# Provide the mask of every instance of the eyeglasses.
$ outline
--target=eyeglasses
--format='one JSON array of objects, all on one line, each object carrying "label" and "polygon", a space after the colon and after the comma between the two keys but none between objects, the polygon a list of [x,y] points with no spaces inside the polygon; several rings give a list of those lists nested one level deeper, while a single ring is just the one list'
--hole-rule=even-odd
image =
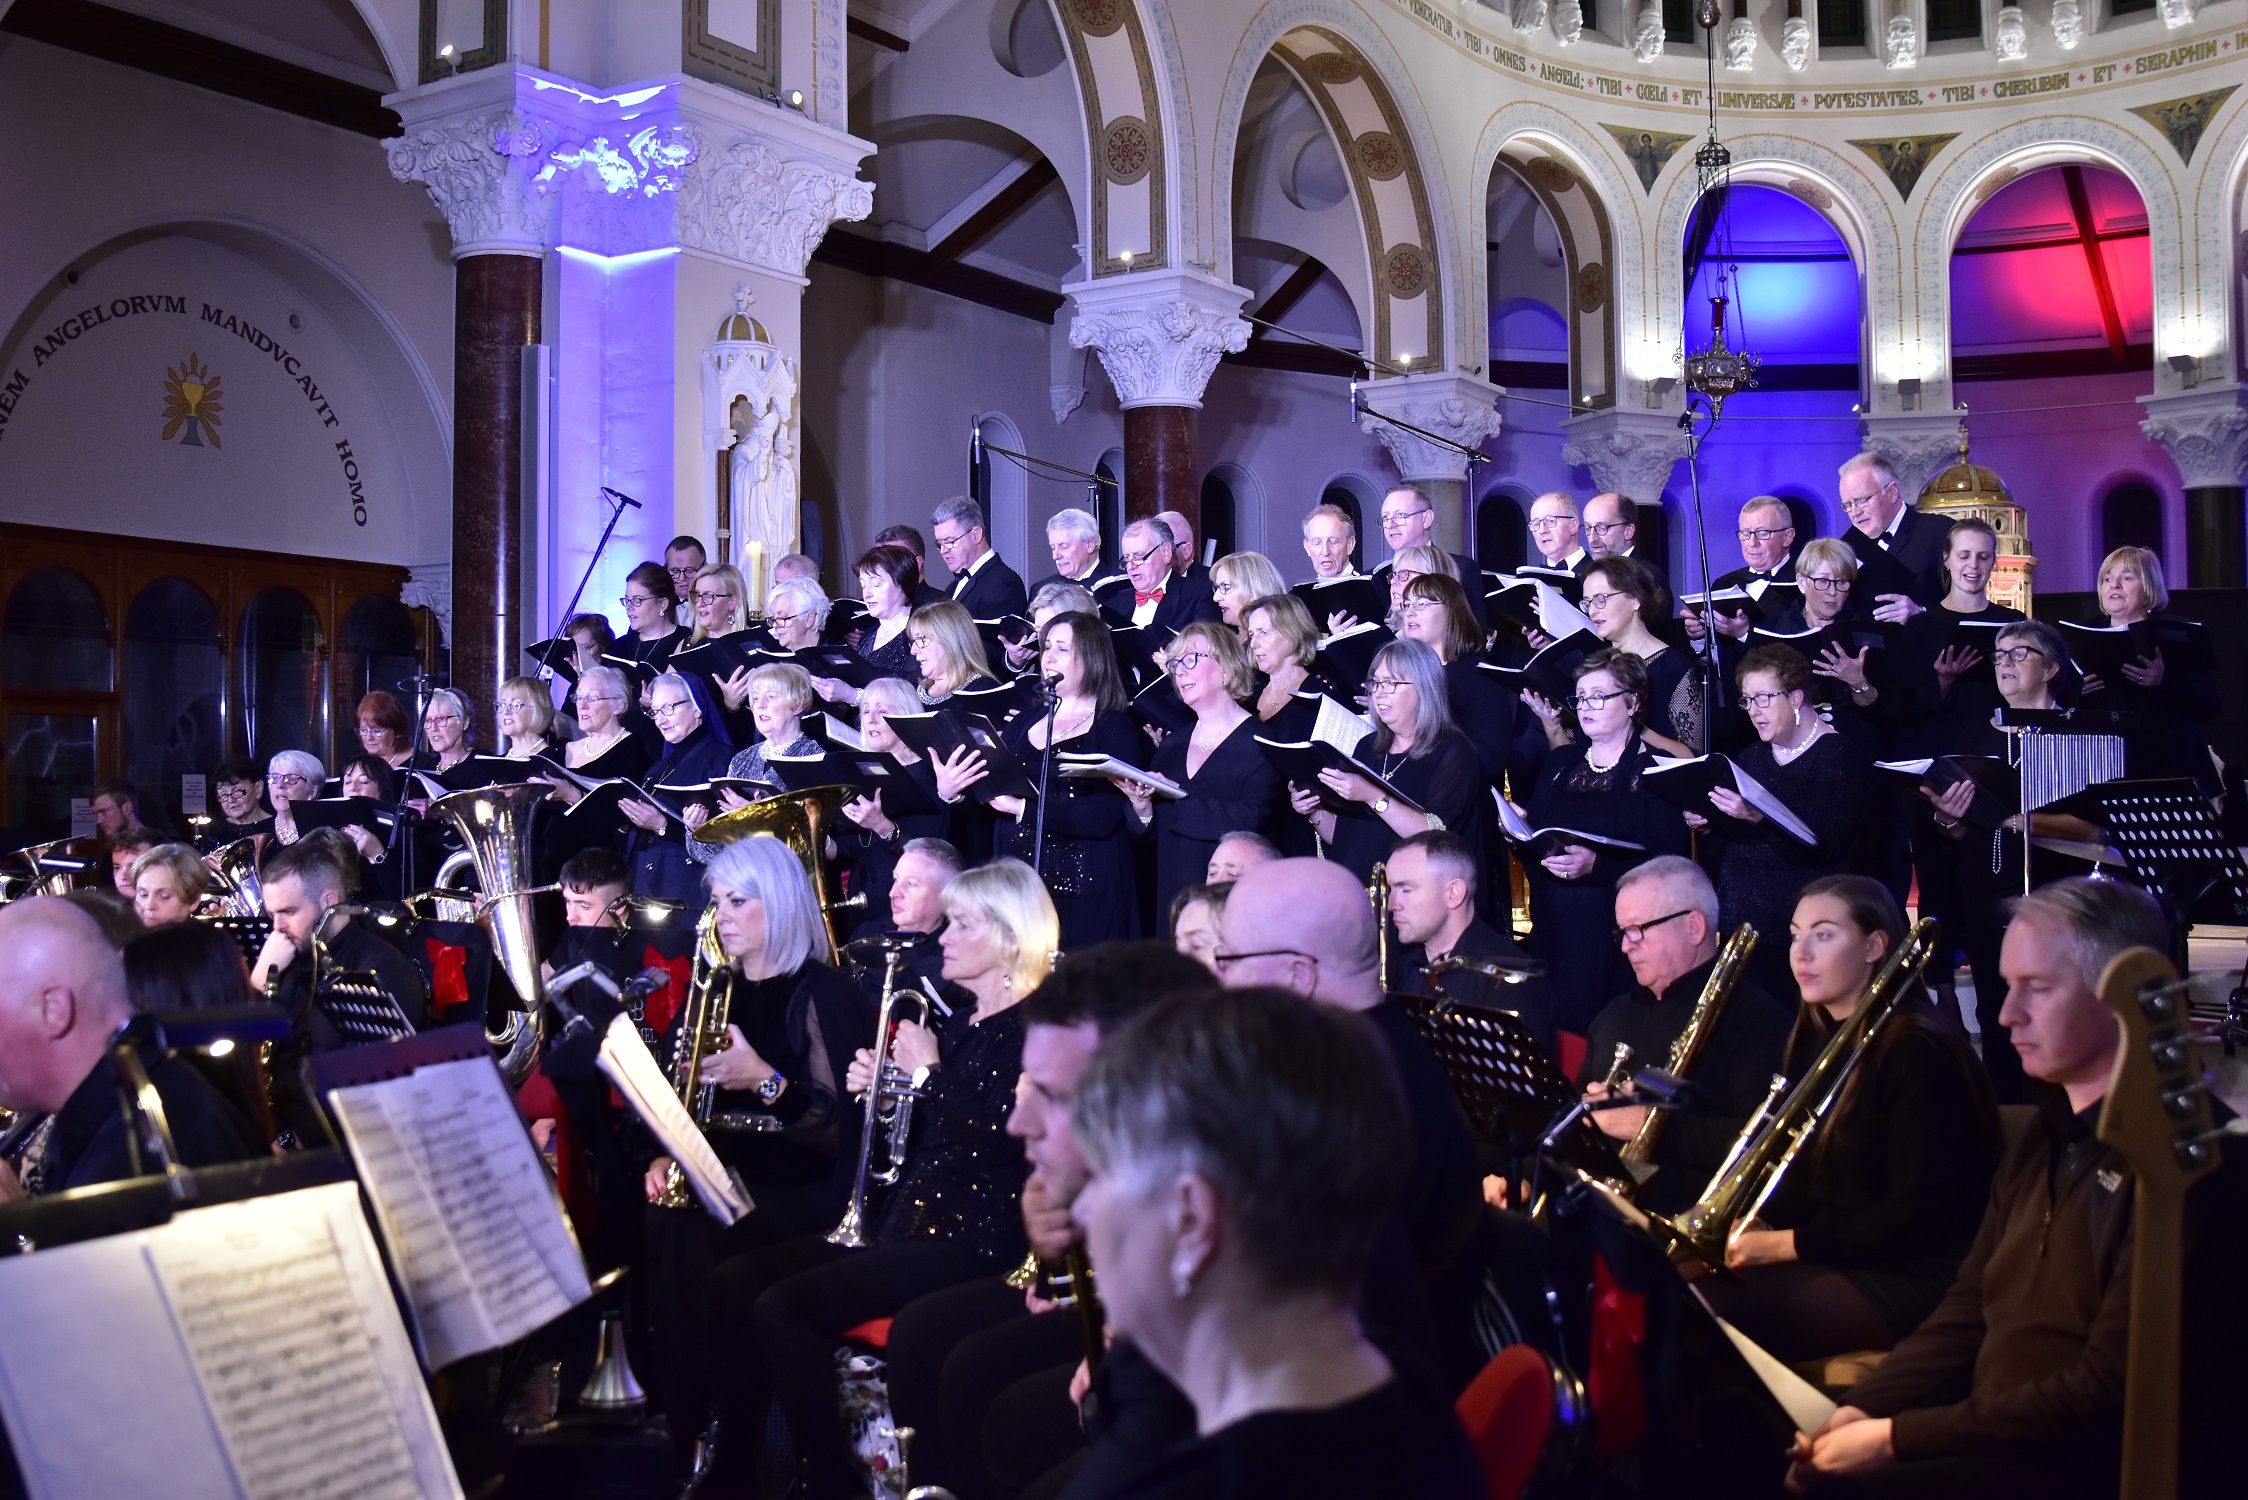
[{"label": "eyeglasses", "polygon": [[1534,531],[1542,531],[1556,528],[1571,519],[1567,517],[1533,517],[1528,523],[1530,529]]},{"label": "eyeglasses", "polygon": [[518,712],[530,709],[532,705],[529,700],[518,699],[500,700],[496,706],[500,712]]},{"label": "eyeglasses", "polygon": [[1596,709],[1615,698],[1631,696],[1622,689],[1605,693],[1581,693],[1573,697],[1570,701],[1571,706],[1581,714],[1587,711]]},{"label": "eyeglasses", "polygon": [[1855,514],[1870,507],[1874,501],[1888,486],[1883,486],[1870,494],[1855,498],[1844,496],[1840,497],[1840,506],[1846,513]]},{"label": "eyeglasses", "polygon": [[692,596],[695,603],[702,604],[713,604],[723,600],[732,600],[737,597],[732,592],[716,592],[697,590]]},{"label": "eyeglasses", "polygon": [[2000,647],[1993,651],[1995,661],[2017,666],[2032,654],[2043,658],[2046,654],[2037,648],[2023,645],[2008,647]]},{"label": "eyeglasses", "polygon": [[1583,523],[1583,529],[1595,535],[1604,537],[1612,533],[1619,532],[1636,524],[1632,522],[1616,521],[1605,523]]},{"label": "eyeglasses", "polygon": [[918,650],[931,643],[931,638],[923,633],[908,633],[907,643],[910,650]]},{"label": "eyeglasses", "polygon": [[1399,606],[1400,614],[1415,614],[1431,610],[1440,610],[1444,607],[1442,601],[1422,598],[1404,600]]},{"label": "eyeglasses", "polygon": [[1745,707],[1763,709],[1786,700],[1790,695],[1785,692],[1760,692],[1756,693],[1743,693],[1742,702]]},{"label": "eyeglasses", "polygon": [[1581,607],[1588,612],[1603,609],[1609,601],[1621,597],[1627,597],[1618,590],[1596,594],[1585,594],[1581,600]]},{"label": "eyeglasses", "polygon": [[964,542],[974,528],[969,528],[961,531],[948,538],[939,534],[933,538],[941,550],[948,550]]},{"label": "eyeglasses", "polygon": [[1695,914],[1690,910],[1681,910],[1644,923],[1612,928],[1613,939],[1620,945],[1627,943],[1636,946],[1644,941],[1647,933],[1658,926]]},{"label": "eyeglasses", "polygon": [[1134,566],[1160,554],[1169,554],[1173,549],[1163,544],[1156,544],[1137,554],[1126,553],[1123,559],[1127,567]]},{"label": "eyeglasses", "polygon": [[460,716],[451,714],[438,715],[434,714],[425,716],[424,723],[426,727],[432,727],[448,724],[457,724],[461,722]]},{"label": "eyeglasses", "polygon": [[693,707],[691,701],[685,699],[667,703],[651,703],[649,710],[651,716],[659,719],[668,717],[672,714]]},{"label": "eyeglasses", "polygon": [[1736,533],[1740,541],[1747,542],[1765,543],[1784,535],[1792,535],[1794,527],[1781,528],[1742,528]]},{"label": "eyeglasses", "polygon": [[701,570],[700,566],[688,565],[668,566],[665,571],[675,579],[685,577],[691,580],[695,574]]},{"label": "eyeglasses", "polygon": [[628,595],[620,597],[620,603],[628,610],[636,610],[651,604],[658,602],[657,596],[639,595]]},{"label": "eyeglasses", "polygon": [[1820,592],[1836,592],[1847,591],[1852,585],[1852,579],[1837,577],[1822,577],[1798,573],[1798,581]]},{"label": "eyeglasses", "polygon": [[1229,581],[1220,581],[1212,582],[1212,591],[1213,597],[1225,595],[1229,595],[1235,591],[1235,585]]},{"label": "eyeglasses", "polygon": [[1414,688],[1414,684],[1408,680],[1391,678],[1376,678],[1365,681],[1362,685],[1362,691],[1370,698],[1387,697],[1402,689]]},{"label": "eyeglasses", "polygon": [[1430,513],[1430,507],[1422,507],[1416,509],[1382,513],[1381,522],[1385,527],[1402,523],[1414,516]]},{"label": "eyeglasses", "polygon": [[1170,670],[1175,674],[1180,671],[1193,668],[1211,659],[1211,653],[1195,651],[1180,654],[1172,658],[1170,664]]},{"label": "eyeglasses", "polygon": [[628,700],[619,697],[603,695],[598,696],[581,694],[575,699],[579,705],[596,704],[604,704],[612,706],[620,706]]},{"label": "eyeglasses", "polygon": [[1236,966],[1249,960],[1267,957],[1300,958],[1313,965],[1315,972],[1318,961],[1316,957],[1298,950],[1275,949],[1236,953],[1217,952],[1212,954],[1211,961],[1217,972],[1223,975]]},{"label": "eyeglasses", "polygon": [[266,784],[271,787],[278,788],[309,785],[307,778],[294,773],[283,773],[281,774],[269,774],[266,779]]}]

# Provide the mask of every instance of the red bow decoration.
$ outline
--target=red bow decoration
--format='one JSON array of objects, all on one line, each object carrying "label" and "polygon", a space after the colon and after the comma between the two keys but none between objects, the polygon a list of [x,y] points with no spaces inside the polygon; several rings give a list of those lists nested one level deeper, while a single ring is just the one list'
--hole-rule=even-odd
[{"label": "red bow decoration", "polygon": [[1159,589],[1153,592],[1140,592],[1135,589],[1135,599],[1136,605],[1143,605],[1160,600],[1164,595],[1164,589]]},{"label": "red bow decoration", "polygon": [[644,967],[661,968],[670,974],[668,986],[648,996],[644,1008],[645,1023],[650,1030],[659,1033],[667,1029],[671,1020],[678,1010],[687,991],[692,971],[692,956],[666,957],[651,945],[645,949]]},{"label": "red bow decoration", "polygon": [[468,951],[466,947],[448,944],[433,938],[425,938],[425,947],[431,968],[431,994],[433,1009],[439,1014],[453,1007],[470,1003],[471,996],[465,968]]},{"label": "red bow decoration", "polygon": [[1605,1459],[1634,1449],[1646,1432],[1647,1412],[1638,1354],[1646,1335],[1645,1296],[1622,1289],[1612,1277],[1604,1258],[1595,1254],[1588,1391],[1595,1418],[1595,1451]]}]

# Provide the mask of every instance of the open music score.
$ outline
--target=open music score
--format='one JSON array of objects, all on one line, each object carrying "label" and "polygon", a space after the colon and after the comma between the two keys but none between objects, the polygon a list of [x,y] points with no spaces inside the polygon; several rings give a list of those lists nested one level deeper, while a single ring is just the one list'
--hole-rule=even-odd
[{"label": "open music score", "polygon": [[722,1224],[734,1224],[754,1208],[746,1190],[719,1158],[673,1088],[626,1014],[613,1018],[599,1047],[598,1065],[673,1160],[679,1163],[697,1197]]},{"label": "open music score", "polygon": [[246,1500],[344,1495],[374,1500],[462,1494],[352,1182],[346,1182],[185,1212],[164,1226],[0,1260],[0,1407],[32,1500],[103,1500],[130,1495],[242,1496]]},{"label": "open music score", "polygon": [[461,1359],[523,1338],[591,1295],[582,1256],[504,1083],[488,1056],[421,1067],[403,1077],[334,1090],[329,1098],[365,1184],[412,1311],[416,1341],[426,1368],[434,1371]]}]

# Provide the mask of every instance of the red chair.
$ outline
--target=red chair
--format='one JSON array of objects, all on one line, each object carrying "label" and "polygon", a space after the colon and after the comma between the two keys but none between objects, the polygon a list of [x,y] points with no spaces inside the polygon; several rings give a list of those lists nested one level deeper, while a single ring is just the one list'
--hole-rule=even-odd
[{"label": "red chair", "polygon": [[1551,1368],[1543,1355],[1528,1345],[1513,1345],[1495,1355],[1456,1401],[1456,1412],[1475,1449],[1485,1477],[1490,1500],[1517,1500],[1536,1469],[1555,1418],[1555,1392]]},{"label": "red chair", "polygon": [[1563,1077],[1573,1080],[1578,1076],[1586,1055],[1587,1043],[1585,1036],[1560,1029],[1556,1034],[1557,1057]]},{"label": "red chair", "polygon": [[845,1340],[878,1352],[886,1350],[893,1318],[883,1317],[868,1320],[845,1330],[842,1336]]}]

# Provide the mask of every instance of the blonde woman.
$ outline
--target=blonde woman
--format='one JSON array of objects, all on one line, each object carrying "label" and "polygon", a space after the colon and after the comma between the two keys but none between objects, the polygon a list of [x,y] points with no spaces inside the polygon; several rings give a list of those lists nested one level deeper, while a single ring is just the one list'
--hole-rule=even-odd
[{"label": "blonde woman", "polygon": [[[1045,979],[1053,963],[1058,919],[1038,876],[1018,860],[1001,860],[957,875],[945,892],[944,976],[974,997],[928,1027],[900,1024],[889,1060],[924,1086],[902,1177],[870,1211],[866,1249],[841,1249],[816,1236],[793,1240],[721,1263],[711,1277],[708,1326],[723,1442],[712,1475],[718,1493],[731,1493],[757,1474],[766,1412],[777,1395],[809,1494],[848,1494],[863,1491],[842,1432],[833,1348],[842,1331],[868,1318],[893,1315],[910,1300],[1019,1266],[1027,1249],[1018,1200],[1028,1171],[1020,1142],[1004,1131],[1021,1071],[1024,1029],[1018,1004]],[[862,1049],[848,1071],[850,1089],[864,1095],[873,1070],[873,1053]]]},{"label": "blonde woman", "polygon": [[908,630],[908,645],[920,674],[920,690],[929,704],[938,704],[963,687],[995,676],[973,617],[965,607],[948,600],[916,608],[912,613]]},{"label": "blonde woman", "polygon": [[190,846],[177,842],[158,845],[140,854],[130,866],[134,911],[144,925],[150,928],[191,917],[208,888],[208,871]]},{"label": "blonde woman", "polygon": [[[767,763],[769,756],[804,756],[820,754],[820,745],[803,731],[800,719],[815,697],[809,673],[793,663],[769,663],[746,672],[746,699],[758,740],[734,756],[726,773],[729,777],[753,781],[771,781],[774,777]],[[750,804],[730,789],[720,789],[720,801],[728,811]]]},{"label": "blonde woman", "polygon": [[1287,587],[1276,566],[1263,553],[1237,552],[1218,559],[1210,569],[1212,596],[1225,623],[1246,635],[1245,613],[1255,601],[1286,593]]},{"label": "blonde woman", "polygon": [[2137,709],[2137,727],[2125,733],[2128,774],[2134,778],[2193,777],[2212,798],[2221,790],[2203,724],[2217,715],[2222,704],[2208,634],[2198,624],[2169,613],[2170,596],[2159,557],[2147,549],[2128,546],[2114,549],[2100,564],[2096,601],[2109,627],[2141,627],[2149,650],[2126,661],[2114,678],[2086,673],[2081,689],[2086,707]]},{"label": "blonde woman", "polygon": [[518,676],[502,684],[497,705],[497,721],[502,740],[502,754],[509,759],[527,759],[547,753],[555,747],[555,737],[552,732],[555,716],[551,698],[546,686],[535,677]]},{"label": "blonde woman", "polygon": [[1451,556],[1436,546],[1421,544],[1407,547],[1398,552],[1387,572],[1390,600],[1387,622],[1392,634],[1402,634],[1399,613],[1407,584],[1424,575],[1434,574],[1449,577],[1465,585],[1459,574],[1458,565]]},{"label": "blonde woman", "polygon": [[[837,830],[833,839],[839,858],[848,861],[848,889],[866,894],[870,912],[885,912],[897,865],[906,847],[918,838],[947,838],[952,815],[940,805],[922,812],[905,811],[904,795],[890,799],[902,806],[891,807],[879,791],[871,796],[857,796],[843,805],[843,816],[853,827]],[[860,732],[870,753],[888,754],[928,800],[937,796],[932,770],[927,761],[896,735],[887,722],[891,715],[921,712],[920,692],[901,678],[879,678],[865,687],[860,698]]]}]

